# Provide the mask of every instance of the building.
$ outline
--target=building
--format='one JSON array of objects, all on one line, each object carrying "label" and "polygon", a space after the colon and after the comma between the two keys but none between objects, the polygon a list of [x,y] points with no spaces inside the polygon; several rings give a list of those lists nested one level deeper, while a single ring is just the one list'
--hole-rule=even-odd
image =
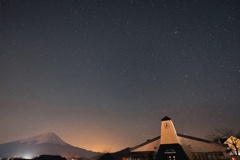
[{"label": "building", "polygon": [[177,133],[173,124],[172,120],[168,117],[164,117],[161,121],[161,132],[160,136],[154,138],[132,148],[128,148],[129,153],[125,151],[124,154],[120,154],[121,152],[116,153],[115,156],[125,160],[229,160],[231,159],[230,155],[226,152],[227,150],[226,145],[221,144],[217,144],[211,141],[185,135]]}]

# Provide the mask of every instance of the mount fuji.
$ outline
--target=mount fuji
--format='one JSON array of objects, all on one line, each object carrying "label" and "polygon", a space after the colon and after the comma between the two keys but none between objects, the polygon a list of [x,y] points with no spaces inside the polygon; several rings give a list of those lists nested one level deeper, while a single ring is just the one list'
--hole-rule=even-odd
[{"label": "mount fuji", "polygon": [[1,144],[0,145],[0,157],[6,158],[9,157],[15,157],[32,158],[43,154],[52,155],[60,155],[66,157],[66,158],[71,157],[85,157],[87,158],[98,155],[101,153],[86,150],[78,147],[75,147],[65,142],[58,136],[54,133],[53,132],[49,132],[40,135],[25,139],[7,143]]},{"label": "mount fuji", "polygon": [[59,137],[54,133],[53,132],[49,132],[44,134],[43,134],[36,136],[35,136],[31,138],[24,139],[19,141],[20,143],[35,144],[40,144],[47,143],[59,145],[70,145],[65,142]]}]

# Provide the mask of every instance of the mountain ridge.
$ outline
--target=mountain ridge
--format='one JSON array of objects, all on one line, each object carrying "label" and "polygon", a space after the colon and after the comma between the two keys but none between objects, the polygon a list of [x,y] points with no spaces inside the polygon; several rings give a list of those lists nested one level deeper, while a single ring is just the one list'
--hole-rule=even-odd
[{"label": "mountain ridge", "polygon": [[19,141],[14,141],[17,142],[23,143],[36,144],[49,143],[53,144],[66,145],[71,145],[65,142],[58,136],[53,132],[46,132],[46,133],[39,135],[29,138],[24,139]]},{"label": "mountain ridge", "polygon": [[85,157],[87,158],[95,156],[100,154],[99,152],[95,152],[81,148],[73,146],[69,144],[64,141],[58,136],[53,132],[48,132],[39,135],[24,139],[6,143],[0,144],[0,157],[4,158],[15,157],[26,157],[26,154],[27,155],[33,158],[34,157],[45,154],[52,155],[60,155],[66,157]]}]

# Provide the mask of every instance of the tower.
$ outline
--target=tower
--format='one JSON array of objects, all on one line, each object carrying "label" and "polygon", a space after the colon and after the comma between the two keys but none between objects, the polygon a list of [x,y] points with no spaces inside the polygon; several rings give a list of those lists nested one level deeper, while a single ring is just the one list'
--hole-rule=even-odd
[{"label": "tower", "polygon": [[156,155],[155,160],[189,160],[189,159],[182,147],[179,143],[176,131],[172,121],[169,117],[165,116],[161,121],[161,139],[160,146]]}]

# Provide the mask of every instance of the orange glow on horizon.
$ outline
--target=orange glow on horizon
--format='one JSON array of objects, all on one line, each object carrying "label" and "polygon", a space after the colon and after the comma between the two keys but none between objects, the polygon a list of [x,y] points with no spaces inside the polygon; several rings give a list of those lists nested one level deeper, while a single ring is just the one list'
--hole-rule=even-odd
[{"label": "orange glow on horizon", "polygon": [[130,141],[127,140],[123,137],[126,135],[120,135],[110,132],[105,131],[107,130],[99,130],[98,134],[92,130],[89,130],[85,131],[77,133],[70,133],[63,135],[60,136],[65,142],[73,146],[77,147],[96,152],[101,152],[105,153],[110,152],[115,152],[126,148],[130,146],[132,146]]}]

